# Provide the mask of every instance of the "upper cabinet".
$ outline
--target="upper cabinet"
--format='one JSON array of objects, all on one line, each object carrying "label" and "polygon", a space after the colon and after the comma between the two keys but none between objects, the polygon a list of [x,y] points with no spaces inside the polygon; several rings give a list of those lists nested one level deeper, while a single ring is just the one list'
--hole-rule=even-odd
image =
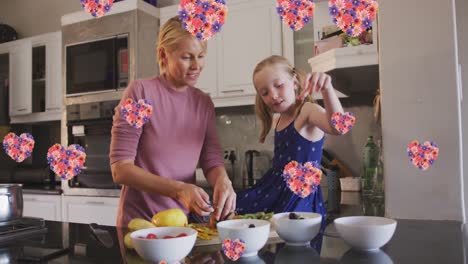
[{"label": "upper cabinet", "polygon": [[[242,0],[230,0],[227,5],[228,10],[225,23],[220,32],[207,41],[208,45],[208,50],[204,69],[196,86],[211,96],[216,107],[228,106],[247,105],[255,103],[255,91],[252,80],[252,75],[254,68],[259,61],[273,54],[282,55],[282,24],[276,12],[276,2],[268,0],[258,0],[254,1]],[[178,14],[178,5],[161,8],[160,14],[161,20],[161,26],[170,18]]]},{"label": "upper cabinet", "polygon": [[61,70],[61,32],[55,32],[15,41],[0,45],[0,53],[9,54],[9,112],[11,123],[19,123],[49,121],[61,119],[61,110],[63,109],[62,94],[60,84],[62,71]]}]

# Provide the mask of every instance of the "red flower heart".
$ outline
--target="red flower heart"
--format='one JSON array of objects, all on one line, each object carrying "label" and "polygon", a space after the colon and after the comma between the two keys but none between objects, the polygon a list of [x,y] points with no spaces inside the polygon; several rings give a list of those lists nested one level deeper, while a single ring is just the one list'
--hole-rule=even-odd
[{"label": "red flower heart", "polygon": [[223,241],[222,246],[223,253],[230,259],[234,261],[238,260],[244,253],[246,248],[245,242],[241,239],[235,239],[233,242],[232,240],[228,238]]},{"label": "red flower heart", "polygon": [[370,29],[377,13],[378,5],[375,0],[330,0],[328,5],[329,7],[329,13],[333,18],[333,22],[344,32],[350,36],[356,37],[366,30]]},{"label": "red flower heart", "polygon": [[226,0],[206,0],[202,1],[188,0],[181,0],[178,11],[183,27],[195,37],[200,40],[207,40],[220,31],[225,22],[227,11]]},{"label": "red flower heart", "polygon": [[152,114],[153,108],[151,104],[148,100],[144,99],[137,100],[139,101],[135,103],[132,98],[127,98],[121,108],[121,112],[126,120],[132,127],[137,128],[141,127],[149,121]]},{"label": "red flower heart", "polygon": [[47,156],[48,163],[50,164],[50,169],[54,171],[58,176],[65,180],[68,180],[80,173],[84,165],[86,158],[86,156],[84,148],[77,144],[70,145],[67,149],[60,144],[56,144],[49,148]]},{"label": "red flower heart", "polygon": [[427,141],[422,144],[420,144],[417,140],[413,140],[412,142],[408,144],[407,153],[410,158],[410,162],[415,166],[421,170],[427,170],[435,161],[438,157],[439,149],[435,143]]},{"label": "red flower heart", "polygon": [[284,168],[283,174],[283,178],[291,191],[302,198],[306,197],[315,191],[321,180],[322,172],[320,169],[318,164],[314,162],[308,162],[303,165],[295,161],[290,161]]},{"label": "red flower heart", "polygon": [[276,9],[278,14],[282,20],[284,24],[288,25],[292,29],[296,31],[300,30],[307,24],[311,21],[314,11],[315,7],[315,3],[311,0],[277,0]]},{"label": "red flower heart", "polygon": [[109,12],[113,4],[113,0],[80,0],[83,9],[88,13],[97,18],[101,17],[108,12]]},{"label": "red flower heart", "polygon": [[31,155],[34,147],[35,142],[33,136],[28,133],[24,133],[19,136],[12,132],[7,134],[4,138],[3,143],[3,147],[7,155],[17,162],[21,162],[27,158]]},{"label": "red flower heart", "polygon": [[353,127],[355,123],[355,117],[353,113],[349,112],[342,113],[338,112],[336,112],[332,115],[331,119],[333,127],[343,135],[350,131]]}]

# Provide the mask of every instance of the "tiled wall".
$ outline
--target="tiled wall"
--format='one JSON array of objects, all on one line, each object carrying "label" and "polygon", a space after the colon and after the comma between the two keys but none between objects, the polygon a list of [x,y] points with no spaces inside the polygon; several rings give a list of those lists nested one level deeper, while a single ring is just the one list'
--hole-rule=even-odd
[{"label": "tiled wall", "polygon": [[[253,149],[258,150],[272,158],[273,156],[273,135],[272,130],[264,144],[258,142],[261,126],[260,122],[255,116],[254,106],[241,106],[237,107],[216,108],[217,120],[217,128],[221,143],[224,149],[235,147],[237,152],[237,159],[234,164],[234,174],[233,181],[235,186],[242,187],[242,177],[245,173],[246,168],[244,156],[245,151]],[[327,136],[325,143],[325,148],[348,167],[355,176],[359,176],[362,169],[362,152],[368,136],[373,135],[376,139],[380,138],[381,130],[379,126],[375,121],[373,115],[374,108],[370,106],[353,106],[349,107],[345,107],[345,111],[353,112],[357,116],[356,124],[351,132],[343,136]],[[230,161],[225,163],[228,174],[232,177],[232,169]]]}]

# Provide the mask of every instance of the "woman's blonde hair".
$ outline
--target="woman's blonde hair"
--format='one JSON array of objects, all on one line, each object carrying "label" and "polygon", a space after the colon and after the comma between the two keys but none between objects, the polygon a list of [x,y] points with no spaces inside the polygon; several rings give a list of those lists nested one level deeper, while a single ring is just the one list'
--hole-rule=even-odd
[{"label": "woman's blonde hair", "polygon": [[157,57],[160,70],[161,73],[164,73],[165,66],[160,55],[161,50],[164,49],[166,53],[171,52],[175,50],[182,39],[189,37],[196,39],[200,42],[202,46],[205,51],[207,50],[207,45],[206,41],[199,40],[193,36],[190,32],[183,28],[182,22],[178,15],[171,18],[161,27],[158,38],[157,51]]},{"label": "woman's blonde hair", "polygon": [[[253,74],[253,79],[256,74],[267,66],[275,65],[279,65],[283,66],[284,70],[293,77],[296,77],[297,82],[296,85],[297,85],[296,96],[301,94],[303,90],[302,84],[303,85],[306,77],[303,72],[293,67],[289,61],[285,57],[277,55],[273,55],[258,63],[255,68]],[[266,137],[270,131],[272,126],[273,117],[273,113],[271,109],[266,105],[262,99],[260,94],[257,91],[255,109],[257,115],[262,123],[262,128],[259,141],[262,143],[264,143]],[[310,94],[302,101],[296,98],[296,105],[295,114],[295,118],[299,114],[303,104],[306,102],[315,102]]]}]

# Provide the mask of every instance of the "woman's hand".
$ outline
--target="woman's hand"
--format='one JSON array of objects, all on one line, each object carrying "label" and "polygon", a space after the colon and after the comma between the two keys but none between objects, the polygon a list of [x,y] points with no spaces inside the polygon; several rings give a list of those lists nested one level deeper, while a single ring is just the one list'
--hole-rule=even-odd
[{"label": "woman's hand", "polygon": [[304,100],[307,96],[312,94],[314,92],[319,92],[323,93],[333,89],[333,87],[331,83],[331,78],[328,74],[320,72],[309,74],[308,74],[306,78],[304,86],[304,90],[299,96],[299,100]]},{"label": "woman's hand", "polygon": [[230,213],[235,211],[236,205],[236,194],[233,189],[232,184],[228,177],[224,175],[219,175],[214,186],[214,198],[213,196],[215,212],[214,213],[217,221],[226,217]]},{"label": "woman's hand", "polygon": [[209,195],[201,188],[193,184],[183,183],[180,188],[176,193],[176,199],[183,204],[183,205],[188,211],[193,212],[201,216],[206,216],[213,212],[214,210],[211,205]]}]

